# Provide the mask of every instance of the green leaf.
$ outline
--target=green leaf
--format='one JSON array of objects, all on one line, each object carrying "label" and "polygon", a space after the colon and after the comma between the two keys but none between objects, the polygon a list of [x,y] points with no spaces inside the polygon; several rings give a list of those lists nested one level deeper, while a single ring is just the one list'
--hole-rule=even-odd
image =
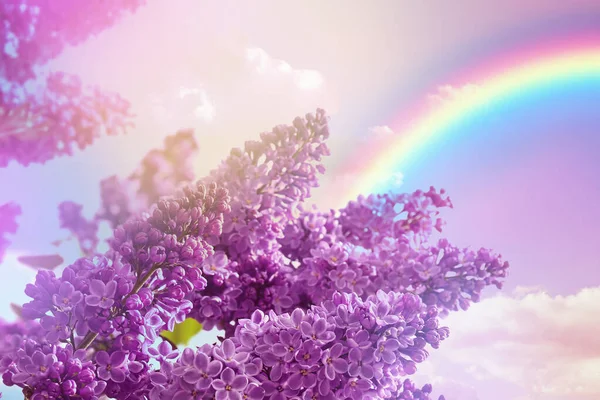
[{"label": "green leaf", "polygon": [[197,334],[202,330],[202,325],[193,318],[188,318],[180,323],[175,325],[174,331],[163,331],[161,334],[162,337],[166,339],[172,344],[176,346],[182,345],[187,346],[190,340]]}]

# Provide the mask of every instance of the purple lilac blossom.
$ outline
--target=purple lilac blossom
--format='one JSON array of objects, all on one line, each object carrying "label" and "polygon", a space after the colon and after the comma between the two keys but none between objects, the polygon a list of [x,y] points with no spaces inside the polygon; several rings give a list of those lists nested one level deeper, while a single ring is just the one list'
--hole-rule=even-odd
[{"label": "purple lilac blossom", "polygon": [[125,179],[113,175],[100,181],[101,204],[93,219],[89,221],[80,216],[81,206],[71,202],[65,202],[59,206],[59,215],[61,222],[61,226],[70,230],[78,241],[84,255],[89,256],[96,254],[97,247],[100,241],[97,235],[99,223],[105,222],[113,229],[117,228],[131,218],[145,211],[162,197],[167,197],[186,184],[192,182],[194,178],[192,167],[192,156],[196,153],[198,146],[194,138],[192,130],[182,130],[165,138],[163,149],[150,151],[144,158],[135,172]]},{"label": "purple lilac blossom", "polygon": [[[219,168],[197,184],[184,189],[177,197],[163,198],[141,215],[132,214],[115,229],[108,254],[78,260],[57,276],[52,271],[41,271],[25,291],[33,299],[22,308],[23,317],[35,321],[29,330],[20,325],[0,324],[6,335],[0,343],[0,371],[7,386],[21,386],[27,399],[53,398],[94,400],[102,394],[115,399],[185,400],[192,399],[404,399],[431,400],[431,384],[420,388],[407,378],[450,333],[438,323],[440,316],[478,301],[482,289],[491,284],[499,287],[509,265],[488,250],[457,249],[444,239],[431,243],[431,232],[444,226],[437,209],[453,205],[442,190],[362,197],[340,210],[323,213],[301,207],[324,169],[320,159],[329,153],[325,141],[329,134],[324,111],[320,111],[295,120],[293,126],[279,126],[261,136],[262,142],[247,142],[243,150],[235,148]],[[179,350],[158,335],[188,317],[196,318],[206,330],[216,327],[225,331],[219,343]],[[115,196],[115,212],[129,209],[124,197]],[[158,168],[155,152],[146,162]],[[195,148],[182,146],[184,155]]]},{"label": "purple lilac blossom", "polygon": [[70,201],[66,201],[59,204],[59,219],[61,228],[69,230],[73,236],[77,239],[81,250],[83,254],[89,256],[93,254],[98,244],[98,239],[97,235],[98,229],[98,224],[96,221],[86,219],[82,214],[82,205]]},{"label": "purple lilac blossom", "polygon": [[194,178],[192,163],[192,158],[198,150],[198,146],[194,138],[194,131],[190,129],[179,131],[172,135],[165,137],[163,149],[150,151],[143,159],[140,166],[128,179],[137,183],[138,189],[138,195],[142,196],[147,205],[154,203],[164,196],[170,195],[184,183],[191,182]]},{"label": "purple lilac blossom", "polygon": [[[219,234],[222,224],[222,215],[229,210],[227,191],[212,184],[208,187],[198,184],[184,189],[179,197],[160,201],[152,213],[139,219],[135,219],[116,229],[114,237],[110,242],[113,247],[107,255],[81,259],[66,268],[58,278],[52,271],[40,271],[34,284],[27,285],[26,292],[34,300],[24,305],[22,315],[29,319],[40,319],[46,342],[52,346],[66,345],[78,349],[101,350],[92,357],[96,370],[93,378],[103,383],[106,395],[120,397],[129,394],[147,391],[150,355],[145,349],[157,339],[159,333],[164,329],[172,330],[175,324],[184,320],[191,310],[193,304],[184,298],[191,291],[204,289],[206,282],[198,265],[213,253],[212,247],[201,239],[204,234]],[[23,368],[21,359],[10,361],[4,360],[0,372],[17,374],[17,379],[8,380],[10,385],[19,385],[36,396],[47,392],[47,383],[30,379],[22,380]],[[66,390],[73,391],[72,383],[66,383]],[[135,301],[127,301],[135,295]]]},{"label": "purple lilac blossom", "polygon": [[[240,399],[243,391],[249,384],[264,390],[265,398],[257,389],[255,398],[284,399],[297,398],[370,399],[428,399],[427,389],[415,389],[405,378],[416,371],[415,365],[425,360],[428,355],[427,346],[435,347],[448,336],[447,328],[439,327],[436,309],[429,308],[415,295],[380,291],[364,300],[353,294],[335,293],[331,299],[306,311],[297,309],[292,313],[278,314],[271,310],[267,315],[258,309],[247,319],[239,320],[233,335],[220,345],[200,347],[195,352],[188,348],[172,367],[161,368],[160,377],[153,378],[163,388],[152,399],[157,400],[172,398],[207,398]],[[377,319],[381,309],[388,310],[398,318],[386,320]],[[170,363],[166,360],[161,362],[161,367]],[[170,387],[161,383],[173,381]]]}]

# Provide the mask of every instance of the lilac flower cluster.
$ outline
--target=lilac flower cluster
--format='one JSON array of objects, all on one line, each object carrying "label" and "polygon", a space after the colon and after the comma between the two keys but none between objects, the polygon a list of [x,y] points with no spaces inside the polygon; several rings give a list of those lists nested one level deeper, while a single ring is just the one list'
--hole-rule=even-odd
[{"label": "lilac flower cluster", "polygon": [[331,246],[324,243],[311,250],[312,257],[305,257],[295,273],[293,292],[300,296],[304,295],[314,304],[330,297],[333,292],[338,291],[358,294],[364,298],[380,289],[387,290],[400,290],[419,295],[426,304],[440,307],[444,316],[449,311],[455,311],[460,308],[466,310],[471,302],[478,302],[482,291],[488,284],[502,288],[502,278],[506,277],[508,264],[489,250],[483,248],[476,251],[469,249],[460,249],[452,245],[445,239],[440,239],[437,244],[416,248],[397,242],[395,250],[359,251],[352,247],[336,243]]},{"label": "lilac flower cluster", "polygon": [[[38,320],[43,330],[44,342],[51,347],[43,356],[47,358],[61,349],[90,349],[94,351],[92,376],[95,382],[103,382],[100,392],[123,398],[146,388],[145,377],[149,370],[150,354],[145,351],[164,329],[172,330],[175,324],[183,321],[192,308],[192,303],[184,298],[192,292],[204,289],[206,282],[198,265],[213,253],[212,247],[201,239],[204,235],[219,235],[222,226],[223,214],[229,211],[229,197],[226,190],[213,184],[208,187],[198,184],[184,189],[181,196],[160,201],[150,214],[142,218],[131,220],[115,230],[111,251],[105,257],[83,258],[66,268],[60,278],[50,271],[39,271],[34,284],[28,284],[25,291],[33,300],[23,306],[22,315],[26,318]],[[19,385],[33,396],[42,396],[60,378],[44,374],[23,380],[30,368],[22,361],[25,355],[18,352],[16,359],[3,357],[0,372],[8,375],[7,385]]]},{"label": "lilac flower cluster", "polygon": [[336,293],[327,301],[306,311],[297,308],[292,313],[278,314],[273,311],[267,314],[256,310],[249,319],[240,320],[232,337],[215,346],[204,346],[195,351],[186,348],[174,364],[162,360],[160,370],[150,375],[153,386],[150,398],[154,400],[171,399],[183,400],[196,399],[303,399],[374,399],[387,398],[410,399],[429,399],[430,385],[421,391],[405,381],[405,376],[415,373],[417,364],[428,357],[427,344],[436,349],[448,334],[447,328],[438,328],[435,308],[425,312],[418,296],[380,291],[364,301],[355,295]]},{"label": "lilac flower cluster", "polygon": [[[40,321],[32,330],[6,326],[5,344],[0,349],[0,371],[6,384],[22,387],[27,398],[92,399],[101,395],[117,399],[183,400],[212,399],[302,399],[431,399],[432,385],[417,386],[408,378],[450,332],[439,324],[439,317],[479,300],[481,290],[490,284],[499,287],[509,265],[488,250],[458,249],[443,239],[431,244],[433,230],[442,230],[439,208],[453,206],[443,190],[362,197],[341,210],[325,213],[301,208],[323,169],[321,158],[327,154],[328,121],[321,109],[316,114],[296,119],[293,126],[279,126],[262,135],[262,142],[247,142],[243,151],[235,148],[223,164],[208,177],[171,198],[163,198],[141,215],[133,213],[120,181],[114,178],[105,181],[102,217],[116,226],[108,254],[79,260],[65,269],[60,277],[49,271],[41,271],[25,291],[33,300],[22,307],[23,317]],[[217,327],[225,333],[220,343],[179,351],[159,335],[190,316],[209,329]],[[163,196],[154,181],[162,168],[153,152],[135,178],[158,190],[143,189],[149,198]],[[187,132],[180,132],[163,153],[166,160],[195,149]],[[85,370],[85,382],[74,378],[66,367],[69,359]],[[170,175],[188,179],[182,171],[167,168]]]},{"label": "lilac flower cluster", "polygon": [[130,180],[138,182],[138,193],[145,200],[146,204],[151,204],[156,202],[163,196],[169,195],[177,190],[182,183],[186,183],[192,181],[194,177],[192,165],[192,158],[198,150],[197,144],[194,138],[194,131],[190,129],[186,130],[181,130],[165,138],[163,149],[150,151],[143,159],[139,168],[130,176]]},{"label": "lilac flower cluster", "polygon": [[130,204],[130,199],[127,193],[127,183],[122,181],[116,176],[112,176],[104,179],[100,182],[101,202],[101,206],[95,217],[96,221],[107,221],[113,230],[128,220],[133,215]]},{"label": "lilac flower cluster", "polygon": [[234,327],[231,323],[241,318],[248,318],[255,309],[282,311],[291,310],[295,303],[290,292],[292,268],[286,264],[283,254],[279,250],[284,227],[288,221],[293,219],[300,204],[310,194],[310,188],[317,186],[317,174],[324,171],[321,158],[329,153],[325,141],[329,134],[326,115],[319,109],[315,115],[309,114],[304,118],[296,118],[292,126],[276,126],[272,132],[261,134],[262,142],[249,141],[245,145],[244,150],[234,149],[218,170],[213,171],[205,181],[224,183],[232,195],[232,212],[225,216],[222,235],[206,238],[217,250],[215,257],[208,260],[202,265],[208,280],[207,290],[195,295],[193,316],[209,328],[216,326],[231,334]]},{"label": "lilac flower cluster", "polygon": [[225,330],[227,334],[232,333],[234,322],[241,318],[248,318],[254,310],[290,311],[298,302],[293,300],[294,295],[290,291],[294,269],[286,263],[284,255],[279,251],[284,229],[287,223],[295,218],[301,204],[310,194],[310,189],[318,185],[317,174],[325,171],[320,159],[330,153],[324,141],[329,137],[327,118],[323,110],[318,110],[316,114],[309,114],[304,118],[296,118],[292,126],[277,126],[271,132],[261,134],[262,142],[250,141],[245,144],[244,150],[234,149],[218,170],[213,171],[205,181],[223,183],[232,195],[232,212],[225,216],[222,235],[206,238],[217,250],[216,257],[204,261],[203,268],[208,280],[207,290],[195,295],[193,316],[208,328],[215,326]]},{"label": "lilac flower cluster", "polygon": [[57,156],[72,154],[74,147],[83,149],[104,133],[111,135],[125,131],[132,122],[129,103],[116,94],[104,92],[94,87],[84,87],[77,77],[60,72],[52,72],[46,78],[38,75],[40,67],[59,55],[66,46],[78,44],[114,24],[127,11],[136,11],[146,0],[81,2],[74,5],[68,2],[37,0],[21,1],[0,1],[0,82],[0,163],[0,167],[6,167],[12,160],[26,166],[32,163],[43,163]]},{"label": "lilac flower cluster", "polygon": [[299,260],[305,257],[310,257],[310,251],[319,243],[324,242],[330,244],[341,242],[358,246],[364,249],[373,250],[386,245],[397,246],[391,241],[398,240],[408,243],[419,244],[428,240],[434,228],[441,233],[444,222],[439,216],[439,208],[452,207],[451,201],[445,194],[444,189],[438,192],[432,187],[426,192],[419,190],[409,194],[401,193],[391,193],[358,197],[357,201],[352,201],[344,208],[338,211],[333,210],[328,213],[321,213],[315,210],[303,211],[300,217],[286,226],[285,235],[281,242],[285,255],[292,259]]},{"label": "lilac flower cluster", "polygon": [[[0,2],[0,14],[5,22],[0,29],[0,46],[4,51],[0,52],[0,75],[8,81],[22,84],[35,77],[35,67],[44,64],[59,55],[66,46],[79,44],[87,38],[100,32],[117,22],[125,13],[134,11],[146,2],[143,0],[128,0],[124,1],[114,0],[100,2],[82,3],[75,7],[68,3],[53,2],[49,3],[43,0],[29,0],[25,2]],[[14,46],[14,55],[4,49]],[[18,38],[18,44],[15,46],[14,38]],[[81,17],[85,18],[85,23],[81,23]]]},{"label": "lilac flower cluster", "polygon": [[9,244],[9,241],[3,236],[6,234],[12,234],[16,233],[18,226],[16,222],[16,217],[21,214],[21,210],[20,206],[15,203],[7,203],[0,206],[0,262],[3,259],[5,251]]},{"label": "lilac flower cluster", "polygon": [[411,194],[397,193],[393,194],[373,195],[366,197],[360,196],[357,201],[350,202],[346,208],[341,210],[339,220],[344,234],[352,242],[365,248],[372,248],[386,238],[393,238],[413,236],[417,239],[428,239],[434,228],[441,232],[444,222],[439,216],[439,208],[452,207],[452,202],[445,194],[443,189],[438,192],[435,188],[431,187],[427,192],[418,190]]},{"label": "lilac flower cluster", "polygon": [[[111,228],[115,229],[142,211],[147,211],[149,207],[161,198],[172,194],[183,185],[192,181],[194,176],[191,166],[191,158],[198,148],[191,130],[183,130],[165,138],[163,150],[153,150],[144,157],[139,168],[126,179],[121,179],[116,176],[110,176],[100,182],[101,204],[92,221],[85,221],[73,215],[73,219],[77,219],[78,223],[63,224],[65,228],[69,229],[78,242],[83,254],[88,256],[96,253],[97,246],[100,241],[97,235],[97,225],[102,222],[107,222]],[[63,202],[59,207],[59,215],[62,222],[64,210],[72,210],[73,214],[80,213],[74,207],[72,202]],[[96,227],[93,231],[92,226]]]},{"label": "lilac flower cluster", "polygon": [[444,238],[433,244],[429,240],[434,229],[441,232],[443,224],[437,209],[441,207],[452,207],[451,200],[431,187],[428,192],[418,191],[411,194],[389,194],[361,197],[340,211],[324,214],[313,211],[304,211],[299,219],[291,222],[285,228],[281,251],[289,258],[299,263],[294,282],[294,291],[299,297],[303,294],[315,304],[331,296],[334,291],[356,293],[364,297],[372,294],[379,290],[401,290],[419,295],[426,304],[438,306],[443,314],[461,308],[466,310],[471,302],[477,302],[484,287],[491,285],[502,288],[501,279],[507,275],[508,264],[488,249],[473,250],[455,248]]},{"label": "lilac flower cluster", "polygon": [[82,214],[82,205],[70,201],[66,201],[59,204],[59,215],[60,227],[69,230],[74,235],[78,242],[82,253],[89,256],[93,253],[98,243],[98,238],[97,234],[98,230],[98,225],[96,221],[86,219]]},{"label": "lilac flower cluster", "polygon": [[194,295],[194,306],[191,316],[202,322],[204,329],[210,329],[214,327],[224,330],[227,336],[231,335],[235,327],[231,323],[250,316],[254,310],[274,310],[279,313],[290,310],[295,303],[291,296],[289,276],[293,270],[288,266],[274,262],[272,258],[264,256],[235,261],[229,261],[227,257],[221,250],[209,258],[203,263],[203,271],[207,281],[207,289]]},{"label": "lilac flower cluster", "polygon": [[213,170],[207,180],[215,182],[222,182],[232,195],[232,211],[225,220],[223,236],[214,239],[218,249],[223,250],[232,259],[253,255],[270,255],[278,251],[280,246],[277,240],[283,237],[283,229],[288,221],[296,217],[300,205],[310,194],[310,189],[318,186],[317,174],[325,172],[320,160],[330,153],[325,141],[329,136],[327,119],[324,110],[318,110],[315,114],[307,114],[305,118],[296,118],[291,126],[280,125],[274,128],[272,132],[261,133],[261,141],[247,141],[244,150],[234,148],[219,169]]},{"label": "lilac flower cluster", "polygon": [[97,88],[84,87],[76,76],[56,72],[48,75],[43,89],[36,93],[24,91],[20,84],[12,83],[12,89],[0,91],[0,149],[0,167],[6,167],[12,160],[26,166],[32,163],[43,163],[57,156],[72,155],[75,148],[84,149],[90,145],[103,134],[114,135],[125,132],[133,122],[129,103],[116,94],[104,92]]},{"label": "lilac flower cluster", "polygon": [[[92,361],[88,361],[84,350],[74,351],[71,346],[61,347],[53,345],[40,344],[33,340],[29,339],[23,341],[21,347],[17,352],[14,360],[4,372],[2,376],[3,382],[6,386],[18,385],[24,387],[23,393],[26,399],[36,400],[57,399],[69,399],[98,400],[106,387],[106,382],[95,377],[101,374]],[[10,363],[10,357],[4,357],[2,363]]]},{"label": "lilac flower cluster", "polygon": [[502,280],[507,276],[508,264],[499,256],[484,248],[475,251],[470,249],[460,249],[452,245],[445,239],[440,239],[437,243],[418,250],[410,248],[404,252],[388,252],[386,261],[378,263],[378,276],[373,281],[373,288],[381,288],[385,290],[401,287],[405,290],[419,295],[427,305],[434,305],[442,310],[442,314],[446,315],[449,311],[466,310],[471,302],[478,302],[482,291],[486,286],[493,285],[498,288],[502,288]]},{"label": "lilac flower cluster", "polygon": [[11,363],[18,358],[17,354],[23,344],[23,340],[28,339],[40,344],[45,343],[45,332],[39,323],[28,321],[21,321],[14,323],[7,323],[1,320],[0,321],[0,353],[3,356],[0,365],[6,367]]}]

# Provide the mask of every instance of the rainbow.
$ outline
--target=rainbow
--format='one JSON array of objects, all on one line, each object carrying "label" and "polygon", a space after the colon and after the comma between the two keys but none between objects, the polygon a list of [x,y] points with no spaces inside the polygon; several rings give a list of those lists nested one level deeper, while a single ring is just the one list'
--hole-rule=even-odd
[{"label": "rainbow", "polygon": [[464,71],[454,82],[453,87],[459,87],[467,83],[475,85],[476,89],[471,95],[459,96],[454,100],[442,102],[435,108],[429,103],[420,105],[408,114],[415,116],[406,123],[406,112],[389,125],[395,133],[388,138],[379,141],[349,158],[347,165],[341,167],[341,171],[347,173],[353,170],[359,177],[342,196],[340,206],[362,194],[366,194],[381,191],[395,172],[403,171],[432,145],[440,141],[459,124],[467,122],[511,100],[559,85],[567,85],[572,82],[600,78],[600,42],[596,40],[575,48],[566,41],[563,46],[549,46],[543,49],[539,48],[494,60],[474,70]]}]

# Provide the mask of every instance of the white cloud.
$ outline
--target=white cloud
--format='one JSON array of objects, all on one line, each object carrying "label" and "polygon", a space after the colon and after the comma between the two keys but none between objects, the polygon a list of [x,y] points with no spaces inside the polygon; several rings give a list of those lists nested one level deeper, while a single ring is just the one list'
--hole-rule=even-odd
[{"label": "white cloud", "polygon": [[447,400],[481,400],[475,388],[467,384],[455,380],[438,377],[431,381],[433,388],[433,394],[443,394]]},{"label": "white cloud", "polygon": [[[426,383],[430,383],[433,388],[432,398],[437,398],[438,396],[443,394],[447,400],[481,400],[475,388],[465,383],[454,379],[450,379],[442,375],[431,358],[419,365],[417,374],[411,378],[420,386],[424,385]],[[435,352],[432,357],[437,357],[437,351]]]},{"label": "white cloud", "polygon": [[181,100],[182,99],[190,95],[197,95],[203,93],[203,91],[199,88],[194,88],[181,86],[178,92],[178,96]]},{"label": "white cloud", "polygon": [[383,126],[374,126],[369,128],[368,130],[369,134],[368,136],[372,139],[373,137],[378,138],[383,138],[388,137],[394,134],[394,132],[390,127],[386,125],[381,125]]},{"label": "white cloud", "polygon": [[512,296],[502,295],[487,299],[475,304],[465,313],[453,313],[443,322],[451,328],[451,336],[437,353],[462,366],[477,380],[501,379],[522,387],[531,398],[556,399],[567,398],[571,400],[600,397],[600,321],[597,317],[600,313],[600,287],[582,289],[578,294],[567,296],[551,296],[539,289],[518,288]]},{"label": "white cloud", "polygon": [[172,131],[181,128],[191,127],[192,128],[197,127],[198,123],[211,123],[215,119],[216,113],[216,107],[206,90],[201,87],[193,86],[180,86],[179,89],[169,93],[150,95],[151,111],[154,119],[163,125],[165,130]]},{"label": "white cloud", "polygon": [[178,95],[179,101],[173,106],[179,109],[174,112],[180,111],[183,117],[189,117],[191,113],[194,117],[207,123],[211,122],[215,116],[215,106],[204,89],[200,87],[185,87],[181,86],[179,90]]},{"label": "white cloud", "polygon": [[537,285],[538,286],[517,286],[513,291],[513,297],[518,298],[522,298],[529,294],[544,293],[545,293],[545,289],[541,286]]},{"label": "white cloud", "polygon": [[404,174],[401,172],[395,172],[397,173],[393,173],[389,181],[390,185],[394,188],[399,188],[397,187],[403,186],[402,185],[404,181]]},{"label": "white cloud", "polygon": [[318,89],[322,85],[324,80],[322,76],[319,72],[312,70],[300,70],[294,72],[294,81],[300,89],[309,90],[313,90]]},{"label": "white cloud", "polygon": [[261,74],[269,74],[277,76],[289,76],[297,87],[304,90],[315,90],[321,88],[324,82],[324,78],[320,72],[310,69],[295,69],[290,64],[285,61],[273,58],[262,48],[255,47],[246,49],[246,58],[255,71]]},{"label": "white cloud", "polygon": [[456,87],[451,85],[445,85],[437,87],[437,92],[429,95],[428,97],[430,102],[433,106],[437,106],[451,102],[463,101],[468,100],[472,100],[474,96],[477,96],[481,94],[481,88],[475,84],[468,84]]},{"label": "white cloud", "polygon": [[196,117],[206,122],[211,122],[214,118],[216,113],[215,106],[210,100],[207,95],[203,90],[200,94],[200,104],[195,108],[193,112]]}]

